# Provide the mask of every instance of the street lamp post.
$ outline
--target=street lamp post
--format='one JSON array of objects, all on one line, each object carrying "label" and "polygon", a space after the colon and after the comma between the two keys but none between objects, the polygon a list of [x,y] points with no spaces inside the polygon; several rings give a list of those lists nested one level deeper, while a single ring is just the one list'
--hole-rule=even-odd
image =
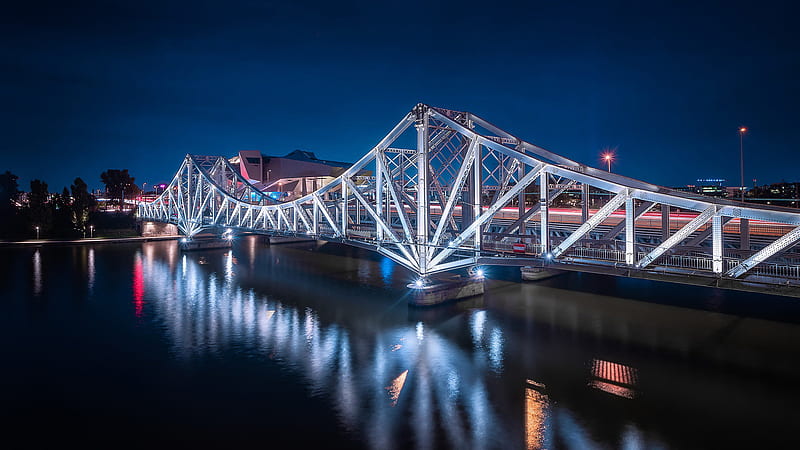
[{"label": "street lamp post", "polygon": [[740,187],[741,201],[743,202],[745,201],[744,196],[745,189],[744,182],[744,174],[743,151],[743,134],[748,131],[746,127],[739,127],[740,145],[740,180],[741,182]]},{"label": "street lamp post", "polygon": [[37,226],[35,227],[37,236],[37,240],[39,240],[40,233],[39,235],[40,228],[41,227]]},{"label": "street lamp post", "polygon": [[93,232],[94,226],[92,225],[90,225],[90,238],[94,237],[93,236]]},{"label": "street lamp post", "polygon": [[611,163],[614,158],[612,154],[610,153],[606,153],[602,155],[603,160],[606,161],[606,162],[608,166],[608,172],[611,172]]}]

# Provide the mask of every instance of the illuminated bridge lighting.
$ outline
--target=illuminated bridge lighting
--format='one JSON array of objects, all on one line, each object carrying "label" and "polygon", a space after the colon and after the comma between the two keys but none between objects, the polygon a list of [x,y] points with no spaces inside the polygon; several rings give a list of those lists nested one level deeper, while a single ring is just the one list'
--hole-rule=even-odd
[{"label": "illuminated bridge lighting", "polygon": [[[138,215],[142,220],[172,223],[189,238],[204,230],[221,228],[263,234],[332,240],[376,251],[422,279],[438,273],[494,264],[527,266],[531,258],[567,270],[588,270],[585,266],[618,276],[641,277],[654,274],[662,281],[720,281],[724,287],[762,292],[778,285],[789,296],[800,290],[800,258],[793,248],[800,239],[800,213],[795,209],[770,207],[670,189],[611,173],[614,152],[604,153],[602,163],[608,170],[590,167],[538,147],[493,126],[475,114],[418,104],[374,147],[339,175],[290,197],[275,198],[252,183],[223,156],[186,155],[171,183],[156,199],[138,203]],[[731,226],[744,220],[770,225],[768,230],[753,229],[752,251],[734,255],[724,249],[750,240],[751,231],[732,230]],[[581,203],[585,207],[561,211],[554,202],[569,195],[573,206]],[[423,153],[443,167],[433,171],[418,167]],[[467,116],[476,126],[496,130],[486,136],[462,125]],[[416,137],[419,148],[403,150],[392,144]],[[514,254],[513,243],[520,244],[520,236],[529,236],[522,250]],[[513,204],[531,192],[540,200]],[[625,270],[608,270],[610,260]],[[416,190],[416,201],[404,193]],[[409,287],[424,288],[424,280]],[[721,192],[719,185],[705,193]],[[486,233],[498,238],[486,241]],[[722,179],[705,179],[716,184]],[[699,245],[709,239],[711,246]]]}]

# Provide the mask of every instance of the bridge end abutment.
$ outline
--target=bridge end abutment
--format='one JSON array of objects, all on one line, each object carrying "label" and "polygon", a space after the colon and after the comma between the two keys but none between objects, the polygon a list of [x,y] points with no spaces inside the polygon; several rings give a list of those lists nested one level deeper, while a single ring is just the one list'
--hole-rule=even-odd
[{"label": "bridge end abutment", "polygon": [[179,231],[176,225],[167,223],[143,220],[139,220],[136,225],[140,236],[145,237],[162,237],[179,236]]}]

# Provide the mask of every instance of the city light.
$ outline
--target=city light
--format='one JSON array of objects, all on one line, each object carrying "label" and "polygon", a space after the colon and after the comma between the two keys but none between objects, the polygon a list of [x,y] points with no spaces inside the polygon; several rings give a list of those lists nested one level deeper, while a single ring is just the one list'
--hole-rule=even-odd
[{"label": "city light", "polygon": [[418,278],[415,282],[415,286],[418,288],[422,288],[424,284],[424,282],[422,278]]}]

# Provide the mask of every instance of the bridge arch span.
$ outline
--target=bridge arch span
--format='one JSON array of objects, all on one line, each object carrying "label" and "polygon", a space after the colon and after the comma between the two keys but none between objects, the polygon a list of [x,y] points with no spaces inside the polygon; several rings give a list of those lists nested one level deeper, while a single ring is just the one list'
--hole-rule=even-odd
[{"label": "bridge arch span", "polygon": [[316,191],[291,201],[275,202],[236,172],[224,157],[187,155],[167,188],[157,199],[137,205],[141,219],[173,223],[189,237],[206,228],[221,227],[273,235],[304,236],[341,242],[377,251],[421,276],[482,264],[548,265],[579,270],[602,271],[630,276],[697,277],[717,286],[741,287],[746,283],[789,287],[793,293],[800,284],[800,255],[793,250],[800,237],[800,214],[796,210],[743,203],[681,192],[581,164],[516,137],[474,114],[417,104],[374,147],[336,179]]}]

